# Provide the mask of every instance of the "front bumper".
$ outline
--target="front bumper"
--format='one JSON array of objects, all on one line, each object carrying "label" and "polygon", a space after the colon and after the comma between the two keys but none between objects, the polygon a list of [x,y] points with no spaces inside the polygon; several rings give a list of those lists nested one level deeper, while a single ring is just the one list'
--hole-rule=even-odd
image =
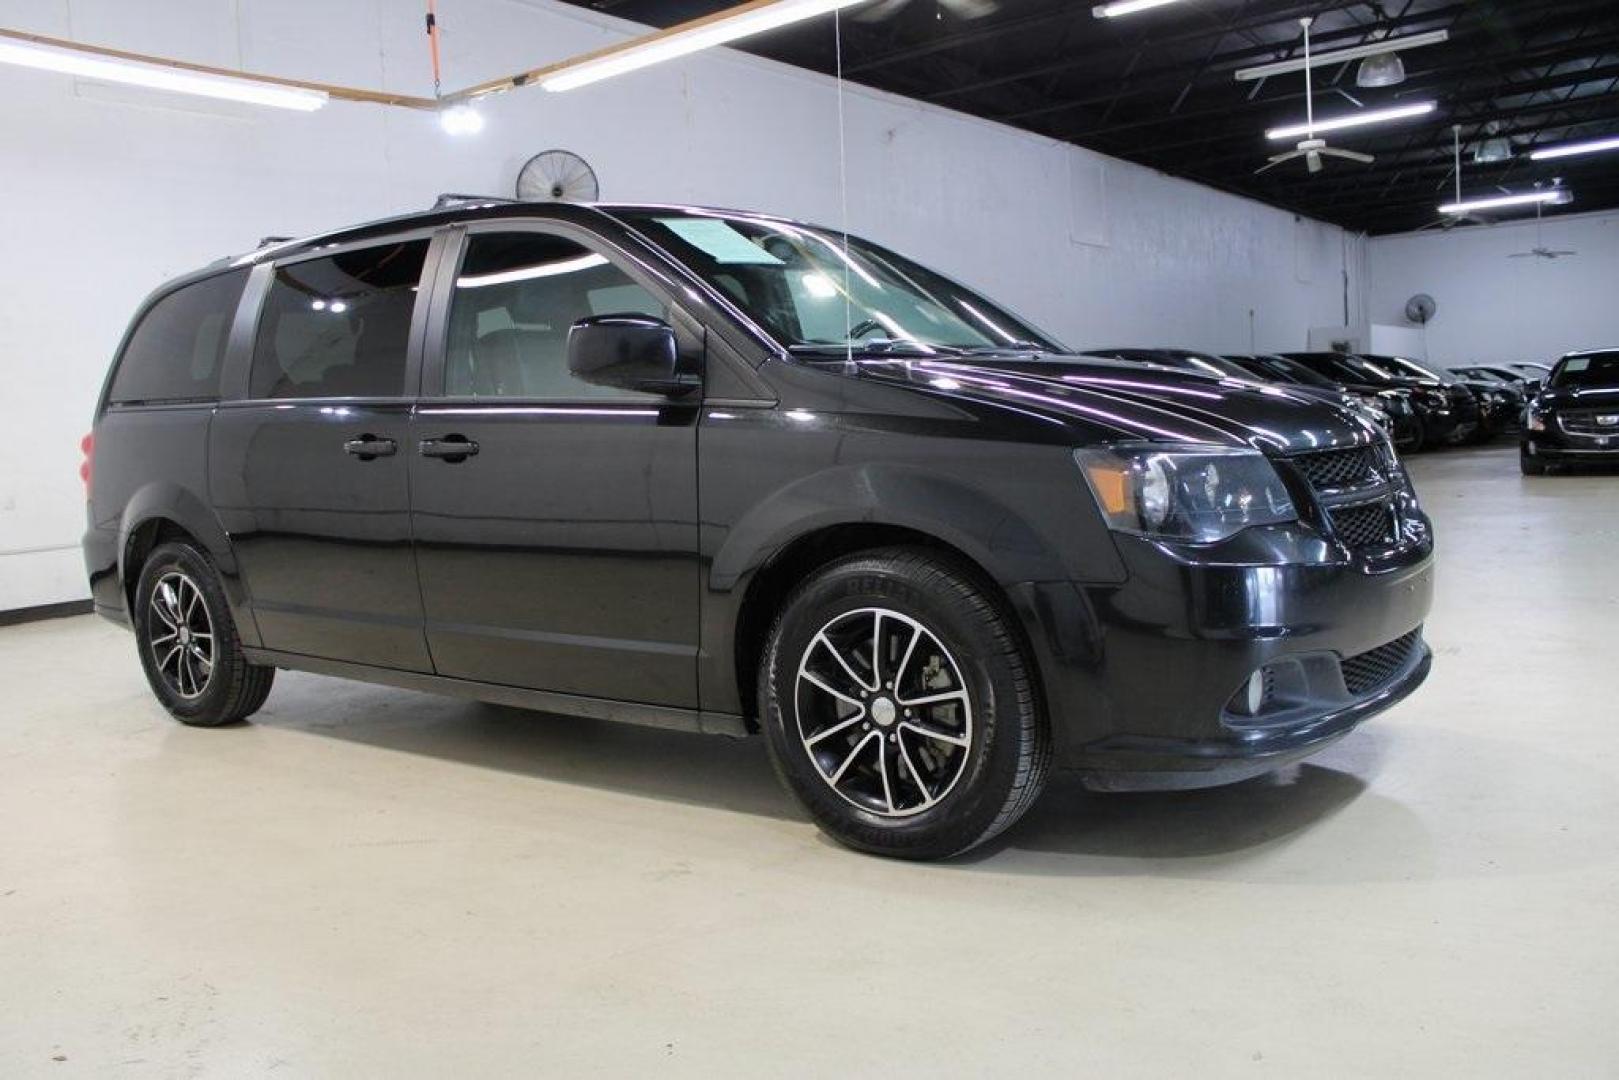
[{"label": "front bumper", "polygon": [[1420,417],[1426,442],[1430,444],[1458,444],[1472,437],[1479,431],[1483,419],[1480,407],[1470,394],[1465,398],[1458,394],[1450,397],[1443,407],[1425,402],[1415,405],[1416,411]]},{"label": "front bumper", "polygon": [[[1090,786],[1112,790],[1209,786],[1243,779],[1309,755],[1405,697],[1427,677],[1432,655],[1418,637],[1399,669],[1355,695],[1339,675],[1341,659],[1363,656],[1419,631],[1433,603],[1432,540],[1374,567],[1331,546],[1306,528],[1288,526],[1245,533],[1250,550],[1223,565],[1191,560],[1150,541],[1120,536],[1119,549],[1129,569],[1128,581],[1117,585],[1028,585],[1015,596],[1036,641],[1061,765],[1080,771]],[[1257,669],[1296,665],[1314,672],[1307,687],[1271,719],[1236,719],[1229,706]]]},{"label": "front bumper", "polygon": [[1390,435],[1397,449],[1406,449],[1416,447],[1422,441],[1422,427],[1415,413],[1408,407],[1397,411],[1389,411],[1391,426]]},{"label": "front bumper", "polygon": [[1527,456],[1550,463],[1619,464],[1619,429],[1612,435],[1579,435],[1563,431],[1555,417],[1547,417],[1544,431],[1523,431],[1520,441],[1521,451]]}]

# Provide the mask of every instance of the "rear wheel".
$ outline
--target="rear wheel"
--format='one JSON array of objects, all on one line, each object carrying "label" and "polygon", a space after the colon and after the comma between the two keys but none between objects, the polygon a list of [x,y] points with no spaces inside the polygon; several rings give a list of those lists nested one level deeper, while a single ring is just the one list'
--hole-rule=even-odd
[{"label": "rear wheel", "polygon": [[142,665],[155,696],[176,719],[193,726],[215,726],[243,719],[261,708],[269,693],[276,670],[247,663],[217,572],[205,554],[186,542],[169,542],[154,550],[143,566],[136,591],[133,622]]},{"label": "rear wheel", "polygon": [[997,835],[1023,815],[1044,786],[1051,760],[1050,737],[1035,698],[1032,673],[1007,617],[967,569],[924,550],[895,548],[851,556],[821,569],[790,596],[771,632],[762,663],[760,711],[776,771],[824,830],[849,847],[878,854],[919,859],[957,855]]}]

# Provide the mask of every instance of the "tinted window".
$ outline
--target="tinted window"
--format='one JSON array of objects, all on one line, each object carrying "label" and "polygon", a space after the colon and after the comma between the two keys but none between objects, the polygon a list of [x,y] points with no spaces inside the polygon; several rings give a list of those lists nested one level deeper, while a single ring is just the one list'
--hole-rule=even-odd
[{"label": "tinted window", "polygon": [[403,395],[409,330],[428,242],[420,240],[347,252],[325,258],[306,260],[278,267],[260,319],[251,379],[251,394],[258,398]]},{"label": "tinted window", "polygon": [[574,378],[567,368],[567,333],[574,322],[593,315],[637,313],[667,319],[665,305],[605,257],[569,239],[536,233],[477,234],[470,238],[456,282],[452,302],[446,358],[446,395],[545,398],[655,397],[649,394],[592,385]]},{"label": "tinted window", "polygon": [[109,399],[118,403],[207,400],[218,398],[221,370],[229,331],[247,276],[246,270],[215,276],[167,294],[143,315],[121,357]]}]

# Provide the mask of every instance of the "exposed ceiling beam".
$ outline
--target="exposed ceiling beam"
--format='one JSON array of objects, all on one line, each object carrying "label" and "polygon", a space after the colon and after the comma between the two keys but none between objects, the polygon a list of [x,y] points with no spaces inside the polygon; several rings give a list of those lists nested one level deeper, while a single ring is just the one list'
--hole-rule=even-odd
[{"label": "exposed ceiling beam", "polygon": [[439,106],[433,99],[309,80],[255,73],[180,60],[171,58],[89,44],[22,31],[0,28],[0,38],[63,49],[96,57],[149,65],[185,72],[226,78],[248,83],[256,83],[317,91],[335,99],[435,111]]}]

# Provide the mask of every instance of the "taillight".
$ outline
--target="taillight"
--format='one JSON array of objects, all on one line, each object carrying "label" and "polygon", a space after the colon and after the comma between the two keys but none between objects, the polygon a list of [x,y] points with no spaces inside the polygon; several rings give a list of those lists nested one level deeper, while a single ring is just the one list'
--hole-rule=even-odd
[{"label": "taillight", "polygon": [[94,446],[94,434],[90,433],[85,435],[81,440],[80,447],[83,458],[79,470],[79,474],[85,486],[88,496],[91,481]]}]

